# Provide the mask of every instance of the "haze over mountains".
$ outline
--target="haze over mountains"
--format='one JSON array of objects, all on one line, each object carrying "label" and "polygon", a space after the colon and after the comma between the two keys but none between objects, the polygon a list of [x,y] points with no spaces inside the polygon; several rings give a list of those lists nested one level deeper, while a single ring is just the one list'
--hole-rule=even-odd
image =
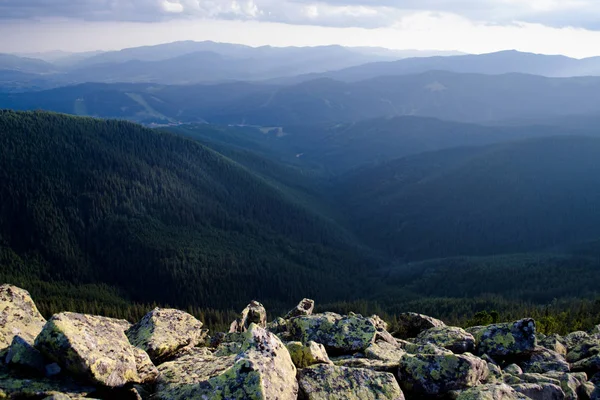
[{"label": "haze over mountains", "polygon": [[[46,309],[61,308],[83,297],[77,286],[89,285],[86,307],[114,306],[126,313],[132,303],[160,303],[216,309],[237,307],[256,295],[281,308],[307,294],[323,302],[364,301],[363,306],[393,312],[410,307],[458,321],[487,307],[518,313],[558,299],[550,312],[558,318],[575,307],[574,296],[596,296],[592,283],[600,277],[600,189],[600,59],[581,60],[508,51],[483,55],[417,54],[369,48],[320,47],[314,48],[257,48],[208,42],[180,42],[172,44],[82,55],[46,56],[47,61],[13,56],[0,57],[0,108],[17,110],[0,112],[0,178],[4,182],[0,207],[0,277],[38,292]],[[49,111],[80,116],[127,120],[147,125],[59,115]],[[568,270],[586,277],[563,284]],[[511,284],[502,279],[505,270],[521,279]]]}]

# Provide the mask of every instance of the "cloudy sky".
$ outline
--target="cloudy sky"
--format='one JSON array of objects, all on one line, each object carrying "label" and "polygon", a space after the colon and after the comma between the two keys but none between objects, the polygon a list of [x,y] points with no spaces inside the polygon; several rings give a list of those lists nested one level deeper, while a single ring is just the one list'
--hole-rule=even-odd
[{"label": "cloudy sky", "polygon": [[113,49],[181,40],[209,40],[257,45],[269,44],[274,46],[337,44],[356,46],[377,46],[402,49],[426,49],[455,50],[478,53],[508,49],[583,57],[600,55],[600,0],[278,0],[0,0],[0,52],[30,52],[54,50],[83,51],[102,49]]}]

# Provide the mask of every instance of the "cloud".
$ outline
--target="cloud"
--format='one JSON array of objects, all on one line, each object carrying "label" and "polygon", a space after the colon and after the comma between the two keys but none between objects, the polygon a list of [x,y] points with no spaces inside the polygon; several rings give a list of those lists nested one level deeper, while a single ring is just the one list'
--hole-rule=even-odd
[{"label": "cloud", "polygon": [[579,28],[600,29],[597,17],[600,13],[600,1],[594,0],[0,0],[0,19],[18,19],[67,18],[92,21],[158,22],[178,18],[206,18],[226,20],[251,20],[303,25],[376,28],[392,26],[404,17],[417,13],[433,13],[452,14],[475,21],[491,24],[509,25],[518,22],[537,23],[557,27],[569,26]]}]

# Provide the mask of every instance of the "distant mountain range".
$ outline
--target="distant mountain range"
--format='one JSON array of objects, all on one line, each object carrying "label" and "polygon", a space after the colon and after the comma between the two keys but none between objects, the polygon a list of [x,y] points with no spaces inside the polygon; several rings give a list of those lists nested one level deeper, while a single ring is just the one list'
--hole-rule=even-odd
[{"label": "distant mountain range", "polygon": [[0,94],[0,108],[9,108],[22,110],[43,109],[72,114],[125,119],[147,123],[204,122],[226,124],[273,126],[285,126],[303,124],[353,122],[372,118],[402,116],[420,116],[467,122],[493,122],[506,120],[555,118],[572,115],[600,115],[600,77],[552,78],[520,74],[490,75],[433,71],[415,75],[385,76],[357,82],[342,82],[324,78],[288,86],[238,82],[210,85],[102,84],[84,84],[45,91],[15,94]]}]

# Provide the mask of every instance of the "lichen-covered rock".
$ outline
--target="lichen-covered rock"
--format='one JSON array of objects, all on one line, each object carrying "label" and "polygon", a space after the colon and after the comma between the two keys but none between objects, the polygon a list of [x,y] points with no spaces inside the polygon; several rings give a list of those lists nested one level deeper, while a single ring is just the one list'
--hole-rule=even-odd
[{"label": "lichen-covered rock", "polygon": [[396,373],[399,365],[399,361],[388,361],[372,359],[357,356],[353,357],[345,356],[347,357],[339,357],[332,360],[334,365],[342,367],[355,368],[360,368],[367,369],[380,372],[385,372]]},{"label": "lichen-covered rock", "polygon": [[560,335],[554,334],[549,336],[544,337],[540,342],[539,340],[539,345],[555,352],[563,356],[567,356],[567,349],[565,340]]},{"label": "lichen-covered rock", "polygon": [[59,375],[62,371],[61,367],[56,363],[52,363],[46,365],[44,370],[46,377],[53,377]]},{"label": "lichen-covered rock", "polygon": [[524,372],[523,371],[520,366],[519,366],[515,364],[511,364],[507,366],[506,366],[503,371],[506,373],[513,375],[520,375]]},{"label": "lichen-covered rock", "polygon": [[435,345],[430,343],[426,344],[405,343],[402,348],[409,354],[431,354],[436,355],[453,354],[452,351],[446,349]]},{"label": "lichen-covered rock", "polygon": [[586,332],[582,331],[578,331],[567,334],[564,338],[564,341],[566,346],[568,350],[569,351],[576,346],[582,342],[590,339],[590,335]]},{"label": "lichen-covered rock", "polygon": [[41,353],[36,349],[30,343],[19,336],[15,336],[8,351],[5,361],[7,365],[23,369],[31,370],[36,372],[43,373],[45,369],[45,360]]},{"label": "lichen-covered rock", "polygon": [[0,398],[21,399],[40,399],[57,394],[65,394],[74,399],[82,398],[95,391],[95,387],[82,385],[71,381],[42,378],[23,378],[22,376],[14,375],[0,364]]},{"label": "lichen-covered rock", "polygon": [[369,346],[364,352],[366,358],[374,360],[377,360],[394,363],[397,365],[399,365],[401,358],[407,353],[398,345],[394,345],[384,341],[377,341]]},{"label": "lichen-covered rock", "polygon": [[11,343],[16,335],[18,335],[27,342],[32,343],[42,329],[46,321],[39,312],[29,293],[24,290],[11,285],[0,285],[0,351],[6,349]]},{"label": "lichen-covered rock", "polygon": [[600,354],[581,360],[575,363],[571,364],[571,369],[574,371],[581,371],[588,372],[592,374],[600,371]]},{"label": "lichen-covered rock", "polygon": [[287,320],[286,320],[282,318],[276,318],[276,319],[268,323],[267,324],[267,329],[271,332],[277,334],[284,332],[287,330]]},{"label": "lichen-covered rock", "polygon": [[505,384],[487,384],[474,387],[461,392],[457,398],[457,400],[529,400],[526,396],[516,391],[511,387]]},{"label": "lichen-covered rock", "polygon": [[313,300],[306,298],[299,302],[299,303],[296,307],[289,311],[283,319],[290,319],[296,317],[303,316],[312,315],[314,308],[315,304]]},{"label": "lichen-covered rock", "polygon": [[475,347],[475,339],[473,335],[460,328],[456,327],[443,326],[441,327],[435,327],[422,332],[415,338],[415,343],[420,344],[425,344],[430,343],[447,349],[456,354],[460,354],[468,352],[473,352]]},{"label": "lichen-covered rock", "polygon": [[323,345],[310,341],[306,345],[300,342],[289,342],[286,346],[294,364],[298,368],[305,368],[315,364],[333,364],[329,358]]},{"label": "lichen-covered rock", "polygon": [[198,353],[193,353],[163,364],[159,368],[161,374],[157,382],[156,398],[173,400],[186,399],[261,399],[297,400],[298,386],[296,379],[296,369],[285,346],[275,335],[252,323],[246,332],[239,334],[240,346],[238,347],[239,353],[223,356]]},{"label": "lichen-covered rock", "polygon": [[180,310],[156,308],[147,314],[136,324],[127,330],[126,334],[131,344],[147,352],[151,359],[156,362],[163,360],[170,357],[180,349],[184,347],[195,346],[202,342],[204,335],[201,322],[191,315]]},{"label": "lichen-covered rock", "polygon": [[467,353],[463,355],[448,354],[444,355],[429,355],[425,354],[415,355],[405,355],[400,362],[398,374],[403,390],[415,393],[431,395],[438,395],[454,390],[460,390],[477,385],[487,377],[489,372],[486,361]]},{"label": "lichen-covered rock", "polygon": [[313,341],[324,345],[328,352],[332,352],[336,354],[352,353],[364,350],[374,342],[377,331],[371,320],[358,315],[350,316],[343,316],[333,313],[326,313],[297,317],[290,320],[288,324],[291,336],[296,340],[305,343]]},{"label": "lichen-covered rock", "polygon": [[486,361],[487,363],[488,368],[489,372],[488,376],[484,381],[484,383],[492,383],[501,382],[503,377],[503,373],[500,367],[492,362]]},{"label": "lichen-covered rock", "polygon": [[585,373],[567,373],[552,371],[554,372],[549,372],[543,375],[549,378],[554,379],[559,382],[559,384],[565,394],[565,398],[568,400],[577,400],[579,397],[578,392],[579,394],[580,389],[587,381],[587,377]]},{"label": "lichen-covered rock", "polygon": [[403,400],[404,396],[393,374],[373,371],[366,369],[340,367],[322,364],[299,370],[298,378],[300,389],[300,399],[309,400]]},{"label": "lichen-covered rock", "polygon": [[545,373],[551,371],[567,372],[570,370],[570,366],[560,354],[544,347],[537,347],[534,351],[528,358],[528,359],[520,363],[520,365],[524,372],[531,373]]},{"label": "lichen-covered rock", "polygon": [[580,341],[575,345],[570,348],[566,356],[566,360],[571,363],[574,363],[581,360],[591,357],[595,355],[600,354],[600,340],[591,337],[588,339],[584,339]]},{"label": "lichen-covered rock", "polygon": [[524,395],[533,400],[565,400],[565,394],[562,389],[558,386],[553,384],[547,383],[538,384],[528,383],[511,386],[516,390],[516,391]]},{"label": "lichen-covered rock", "polygon": [[395,336],[403,339],[414,338],[422,332],[428,329],[445,326],[444,322],[434,318],[424,315],[411,312],[407,312],[399,315],[397,320],[398,326],[398,330],[392,334]]},{"label": "lichen-covered rock", "polygon": [[262,328],[266,328],[267,324],[267,315],[265,307],[260,303],[256,301],[251,301],[249,305],[243,310],[239,318],[232,322],[229,331],[230,333],[241,332],[245,332],[252,323],[256,324]]},{"label": "lichen-covered rock", "polygon": [[113,319],[73,313],[61,313],[53,316],[45,325],[35,342],[36,347],[46,356],[55,361],[65,369],[74,375],[92,382],[109,387],[119,387],[131,382],[140,383],[151,381],[156,378],[157,372],[146,353],[130,344],[124,332],[122,322]]},{"label": "lichen-covered rock", "polygon": [[493,357],[501,357],[528,354],[535,350],[537,343],[535,323],[534,319],[525,319],[510,323],[506,323],[490,325],[477,331],[475,335],[478,354],[487,354]]}]

